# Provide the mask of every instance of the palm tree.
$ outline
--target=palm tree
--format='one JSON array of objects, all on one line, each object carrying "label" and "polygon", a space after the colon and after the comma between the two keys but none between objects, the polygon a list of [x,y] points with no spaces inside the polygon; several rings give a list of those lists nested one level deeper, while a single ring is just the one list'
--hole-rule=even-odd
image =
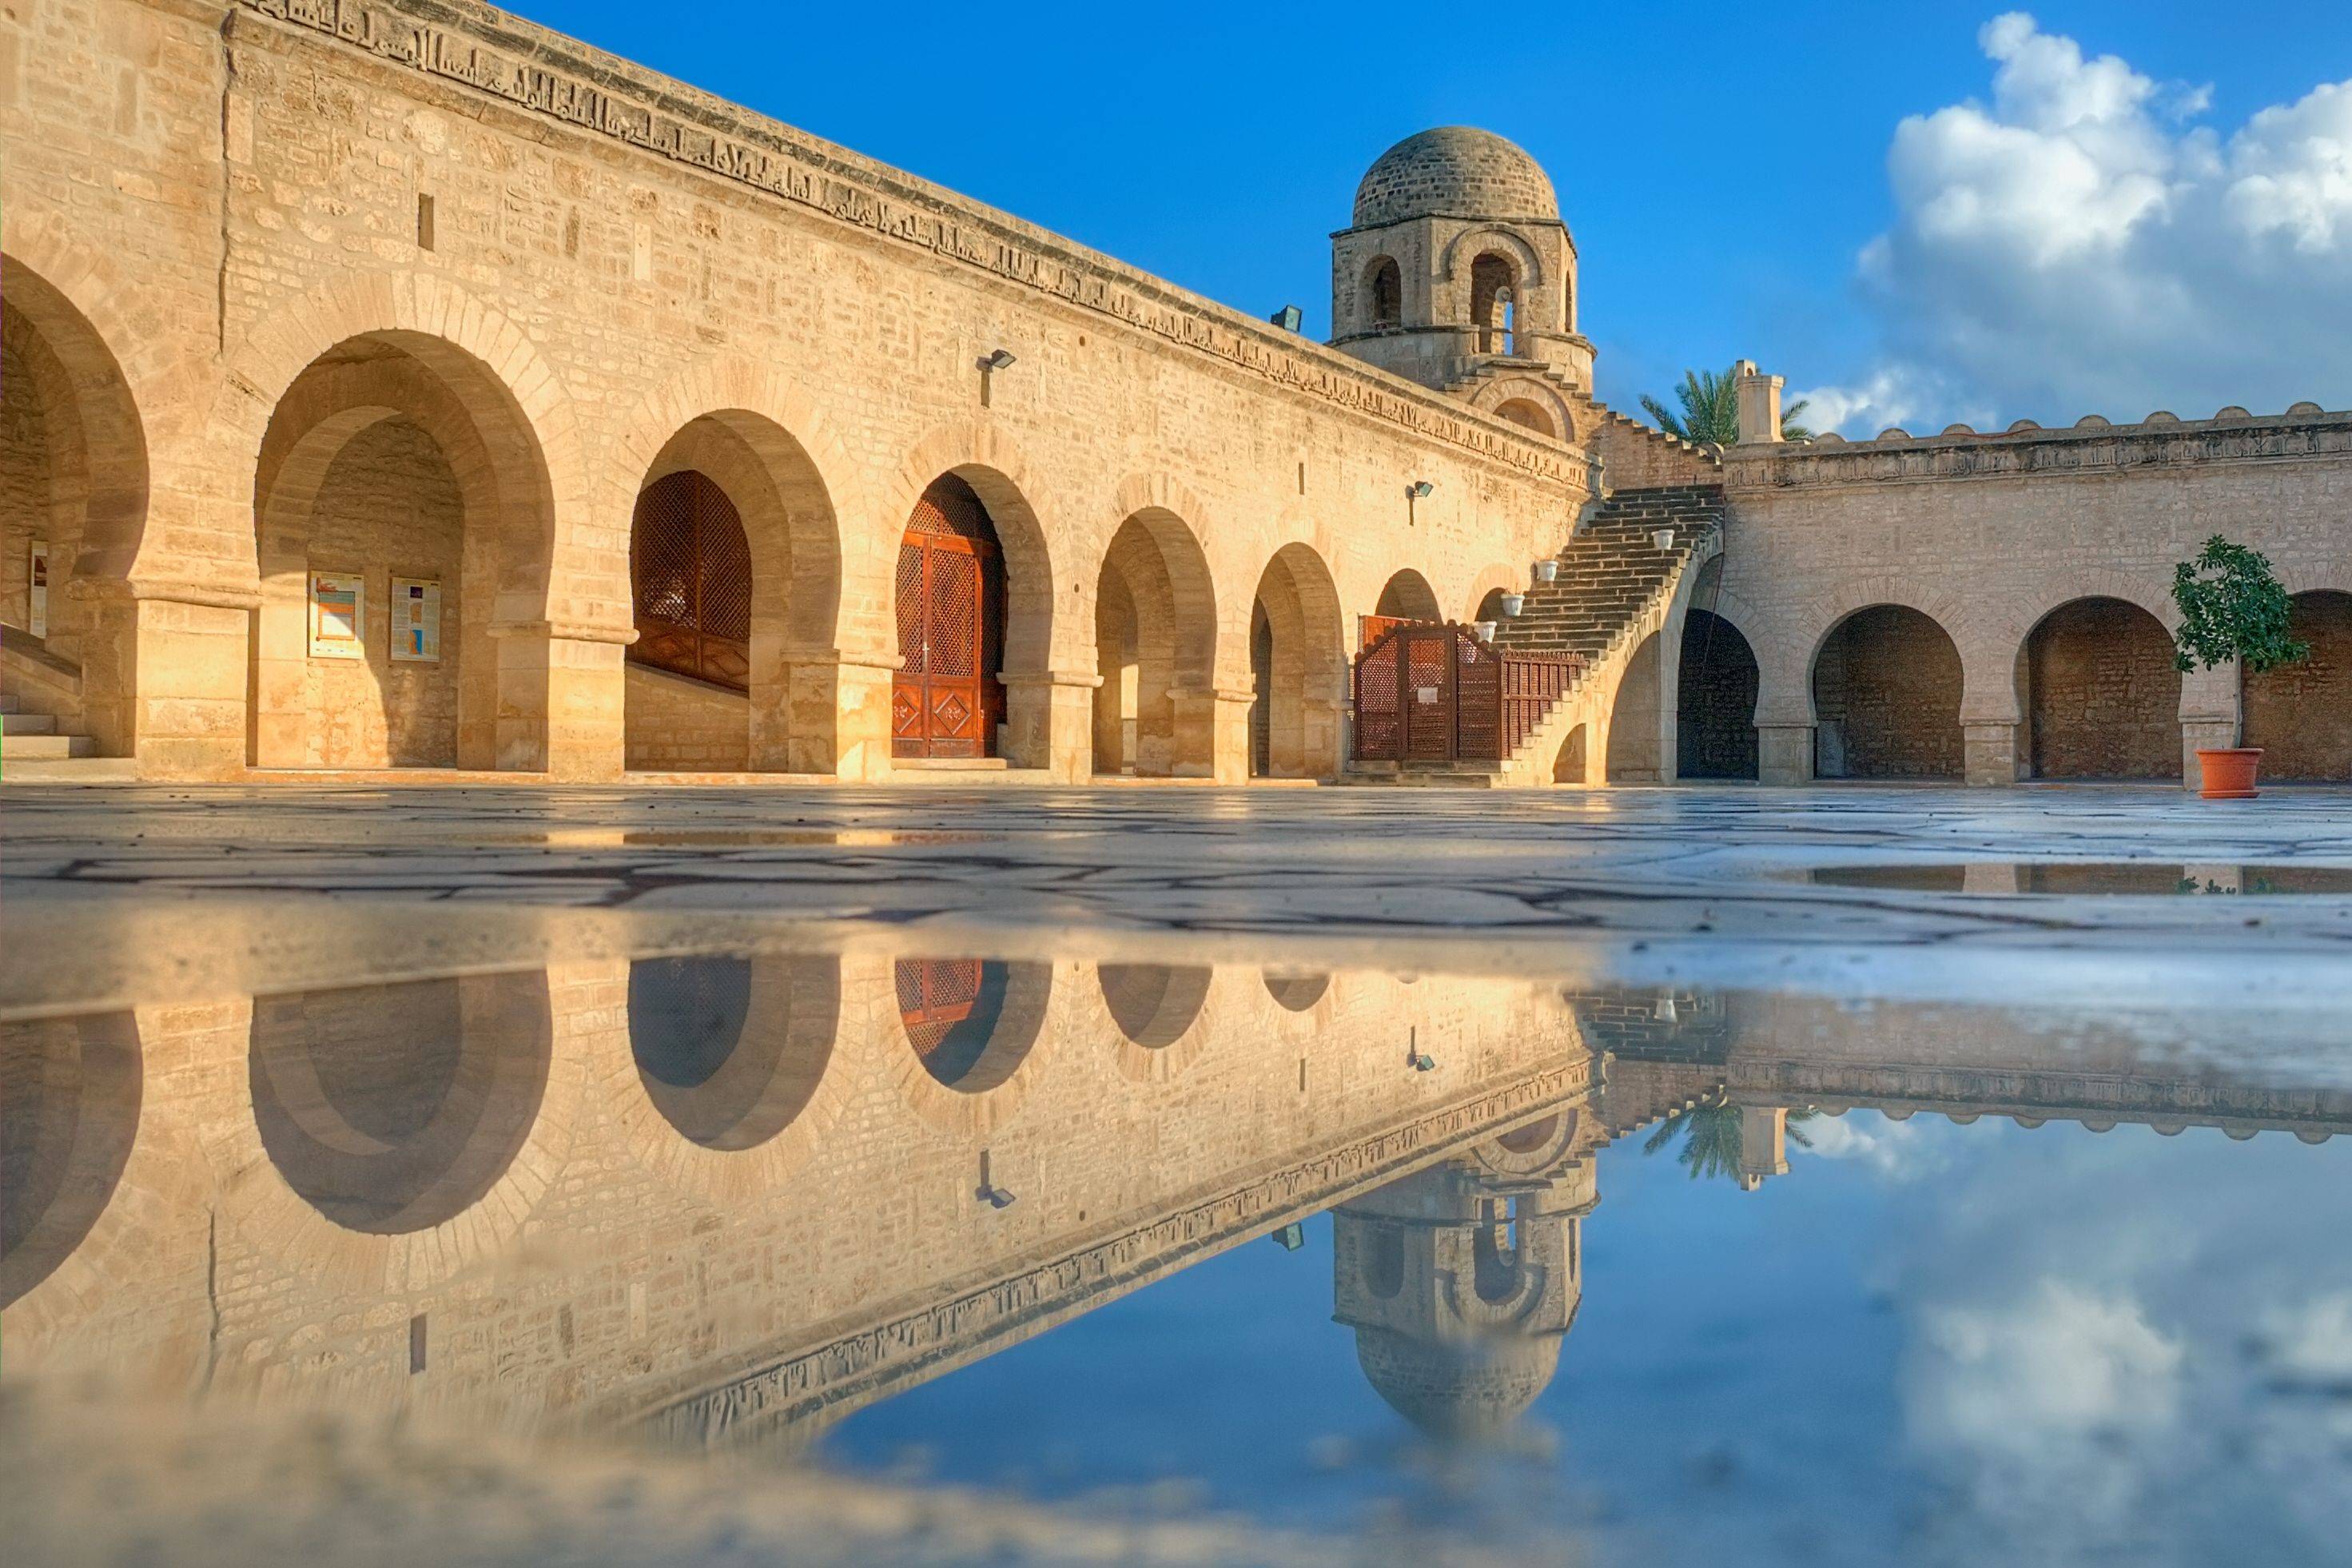
[{"label": "palm tree", "polygon": [[[1683,1143],[1676,1159],[1693,1179],[1720,1177],[1737,1180],[1740,1172],[1743,1150],[1740,1108],[1719,1095],[1668,1115],[1643,1143],[1644,1154],[1656,1154],[1680,1137]],[[1800,1148],[1811,1147],[1810,1140],[1796,1124],[1818,1113],[1811,1108],[1800,1108],[1787,1112],[1785,1137]]]},{"label": "palm tree", "polygon": [[[1695,445],[1733,446],[1739,441],[1735,372],[1685,372],[1684,382],[1674,390],[1683,413],[1679,417],[1646,394],[1640,398],[1641,405],[1659,428]],[[1782,410],[1783,438],[1796,442],[1813,439],[1814,432],[1796,421],[1809,404],[1801,398]]]}]

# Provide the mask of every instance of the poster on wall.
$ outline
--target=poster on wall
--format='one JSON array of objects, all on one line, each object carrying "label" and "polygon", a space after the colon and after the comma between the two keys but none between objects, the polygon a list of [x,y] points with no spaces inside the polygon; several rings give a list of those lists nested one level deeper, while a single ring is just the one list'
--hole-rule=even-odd
[{"label": "poster on wall", "polygon": [[441,585],[437,581],[395,577],[391,578],[391,658],[395,661],[436,662],[440,659]]},{"label": "poster on wall", "polygon": [[363,659],[363,579],[359,574],[311,573],[311,622],[310,652],[313,658]]},{"label": "poster on wall", "polygon": [[47,637],[48,626],[47,616],[48,592],[49,545],[45,540],[30,541],[28,554],[28,587],[27,628],[34,637]]}]

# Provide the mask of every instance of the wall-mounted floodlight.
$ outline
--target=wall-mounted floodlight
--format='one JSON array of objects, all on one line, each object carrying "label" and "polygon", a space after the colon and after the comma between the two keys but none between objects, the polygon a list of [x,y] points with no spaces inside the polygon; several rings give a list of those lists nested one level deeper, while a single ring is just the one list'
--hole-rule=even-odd
[{"label": "wall-mounted floodlight", "polygon": [[981,1158],[980,1182],[974,1194],[977,1199],[1000,1211],[1011,1206],[1016,1200],[1015,1195],[994,1182],[991,1173],[989,1154],[983,1150]]},{"label": "wall-mounted floodlight", "polygon": [[1272,1233],[1270,1238],[1286,1251],[1297,1251],[1306,1245],[1302,1222],[1294,1221],[1281,1226]]},{"label": "wall-mounted floodlight", "polygon": [[1406,491],[1408,501],[1408,525],[1412,526],[1417,522],[1416,505],[1419,500],[1426,499],[1433,493],[1434,486],[1430,480],[1417,480],[1407,485]]},{"label": "wall-mounted floodlight", "polygon": [[981,400],[983,407],[991,406],[992,379],[993,373],[1006,369],[1017,363],[1017,356],[1008,350],[1000,347],[977,359],[977,366],[981,373]]},{"label": "wall-mounted floodlight", "polygon": [[1303,324],[1303,312],[1300,308],[1294,305],[1286,305],[1270,315],[1269,321],[1283,330],[1294,333],[1300,331]]},{"label": "wall-mounted floodlight", "polygon": [[1433,493],[1434,487],[1433,481],[1421,480],[1413,483],[1410,488],[1410,492],[1415,500],[1426,499]]}]

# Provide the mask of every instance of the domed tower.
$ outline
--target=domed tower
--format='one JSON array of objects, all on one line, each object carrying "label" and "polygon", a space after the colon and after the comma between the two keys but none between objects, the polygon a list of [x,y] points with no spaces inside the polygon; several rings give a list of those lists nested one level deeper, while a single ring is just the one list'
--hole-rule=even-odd
[{"label": "domed tower", "polygon": [[1576,1113],[1569,1111],[1480,1151],[1391,1184],[1335,1210],[1335,1318],[1355,1330],[1360,1366],[1381,1397],[1421,1429],[1444,1437],[1494,1435],[1514,1422],[1548,1386],[1580,1300],[1580,1220],[1595,1203],[1591,1160],[1571,1155]]},{"label": "domed tower", "polygon": [[1450,391],[1491,365],[1543,370],[1578,390],[1590,392],[1592,347],[1576,330],[1576,250],[1548,176],[1528,153],[1501,136],[1470,127],[1441,127],[1405,139],[1382,154],[1365,174],[1356,194],[1352,226],[1333,235],[1333,347],[1433,387]]}]

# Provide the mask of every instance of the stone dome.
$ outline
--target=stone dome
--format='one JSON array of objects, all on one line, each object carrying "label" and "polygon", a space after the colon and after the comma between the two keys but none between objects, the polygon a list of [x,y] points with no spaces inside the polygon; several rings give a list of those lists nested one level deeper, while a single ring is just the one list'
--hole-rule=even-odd
[{"label": "stone dome", "polygon": [[1512,1425],[1547,1387],[1557,1369],[1562,1339],[1556,1333],[1524,1336],[1507,1334],[1454,1344],[1430,1343],[1380,1326],[1358,1325],[1356,1349],[1360,1368],[1385,1402],[1423,1431],[1444,1436],[1488,1436]]},{"label": "stone dome", "polygon": [[1559,219],[1559,211],[1552,184],[1539,164],[1523,149],[1497,134],[1470,127],[1453,126],[1432,129],[1403,140],[1384,153],[1363,176],[1355,197],[1353,226],[1362,228],[1433,215],[1474,217]]}]

